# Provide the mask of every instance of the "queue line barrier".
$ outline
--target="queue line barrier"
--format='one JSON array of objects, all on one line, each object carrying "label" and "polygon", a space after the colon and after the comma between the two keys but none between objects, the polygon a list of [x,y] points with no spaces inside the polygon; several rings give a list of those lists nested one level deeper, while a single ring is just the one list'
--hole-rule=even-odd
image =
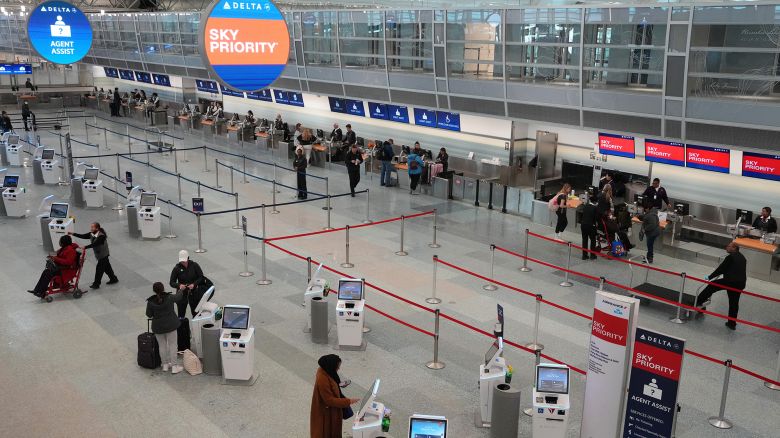
[{"label": "queue line barrier", "polygon": [[[294,169],[281,166],[273,162],[268,162],[257,159],[247,156],[244,154],[238,155],[240,154],[225,151],[209,146],[204,146],[213,152],[244,159],[252,162],[269,166],[280,169],[297,174],[299,172]],[[329,178],[311,174],[307,174],[308,177],[311,177],[317,179],[326,180]]]}]

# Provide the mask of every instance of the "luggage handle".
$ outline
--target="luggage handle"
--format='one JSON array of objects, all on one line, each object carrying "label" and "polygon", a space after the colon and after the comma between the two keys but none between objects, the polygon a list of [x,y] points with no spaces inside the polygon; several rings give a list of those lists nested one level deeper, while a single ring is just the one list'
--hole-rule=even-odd
[{"label": "luggage handle", "polygon": [[147,318],[147,333],[151,333],[151,324],[152,318]]}]

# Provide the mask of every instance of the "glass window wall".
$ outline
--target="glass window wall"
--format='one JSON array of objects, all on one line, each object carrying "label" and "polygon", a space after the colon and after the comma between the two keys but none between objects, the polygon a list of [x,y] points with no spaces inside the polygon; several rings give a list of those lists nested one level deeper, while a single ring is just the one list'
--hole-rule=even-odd
[{"label": "glass window wall", "polygon": [[385,34],[386,54],[389,71],[404,71],[425,74],[433,74],[433,45],[432,40],[433,28],[431,11],[387,11],[385,15]]},{"label": "glass window wall", "polygon": [[503,20],[500,10],[459,10],[446,12],[447,21],[446,25],[448,74],[452,77],[486,80],[503,78],[502,44]]},{"label": "glass window wall", "polygon": [[340,65],[338,57],[337,22],[337,12],[306,12],[302,14],[302,33],[305,64],[314,66],[335,67]]}]

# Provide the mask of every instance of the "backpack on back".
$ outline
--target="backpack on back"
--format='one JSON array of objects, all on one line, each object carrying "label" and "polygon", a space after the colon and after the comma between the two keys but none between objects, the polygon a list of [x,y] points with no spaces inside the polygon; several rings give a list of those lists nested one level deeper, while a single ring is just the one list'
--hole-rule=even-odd
[{"label": "backpack on back", "polygon": [[418,169],[419,165],[419,164],[416,158],[414,159],[409,160],[409,168],[410,170],[414,170]]},{"label": "backpack on back", "polygon": [[551,211],[556,212],[559,208],[560,207],[558,201],[558,194],[557,194],[551,198],[548,202],[548,209]]}]

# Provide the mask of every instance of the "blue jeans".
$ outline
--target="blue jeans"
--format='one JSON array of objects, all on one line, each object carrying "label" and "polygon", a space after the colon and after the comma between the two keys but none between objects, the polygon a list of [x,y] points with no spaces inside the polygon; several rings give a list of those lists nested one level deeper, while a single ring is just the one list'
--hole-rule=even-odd
[{"label": "blue jeans", "polygon": [[647,256],[648,260],[652,261],[654,255],[653,250],[654,246],[654,242],[658,235],[653,235],[655,236],[645,236],[647,240]]},{"label": "blue jeans", "polygon": [[391,176],[392,163],[389,161],[381,161],[381,166],[380,183],[383,185],[389,185],[391,181]]}]

